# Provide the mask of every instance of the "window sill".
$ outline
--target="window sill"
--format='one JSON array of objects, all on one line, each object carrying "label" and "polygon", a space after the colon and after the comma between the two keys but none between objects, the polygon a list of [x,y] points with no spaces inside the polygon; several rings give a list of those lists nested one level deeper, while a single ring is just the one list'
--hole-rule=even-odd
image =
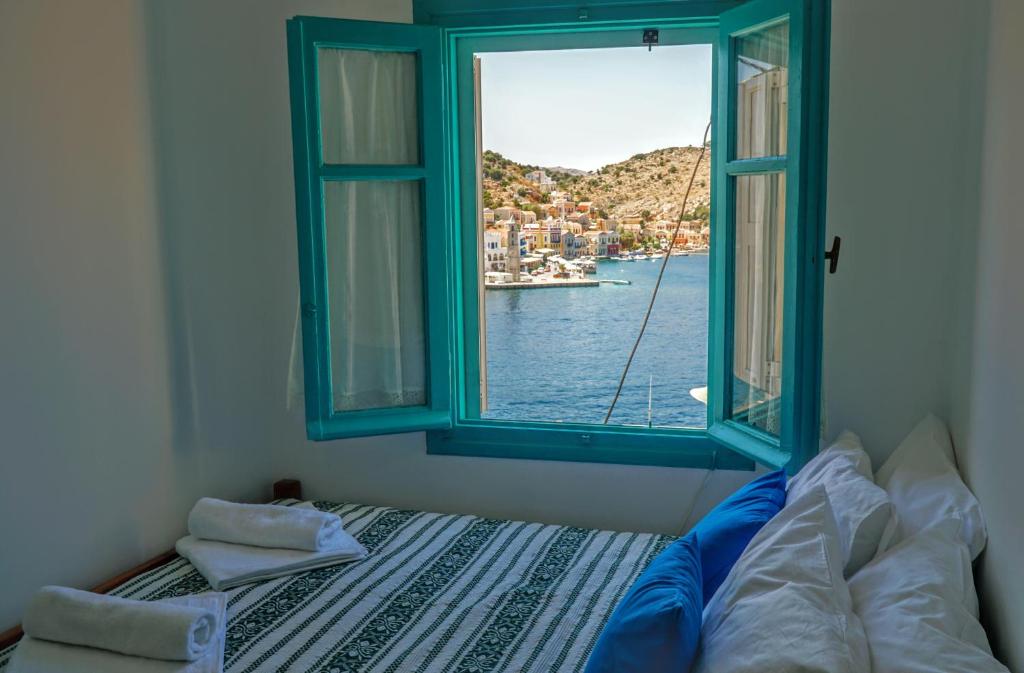
[{"label": "window sill", "polygon": [[462,421],[451,429],[427,432],[427,450],[428,454],[596,463],[713,469],[753,470],[754,463],[717,443],[703,430],[630,427],[498,421]]}]

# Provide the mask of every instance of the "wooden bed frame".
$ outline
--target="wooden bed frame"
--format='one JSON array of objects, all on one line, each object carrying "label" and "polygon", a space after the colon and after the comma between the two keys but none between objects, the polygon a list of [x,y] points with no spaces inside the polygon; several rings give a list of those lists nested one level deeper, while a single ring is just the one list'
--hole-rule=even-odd
[{"label": "wooden bed frame", "polygon": [[[95,593],[105,594],[111,591],[132,579],[142,574],[166,564],[179,557],[173,549],[162,553],[102,583],[89,590]],[[286,499],[302,499],[301,482],[293,479],[284,479],[273,483],[273,500]],[[24,633],[19,625],[0,633],[0,650],[5,649],[20,640]]]}]

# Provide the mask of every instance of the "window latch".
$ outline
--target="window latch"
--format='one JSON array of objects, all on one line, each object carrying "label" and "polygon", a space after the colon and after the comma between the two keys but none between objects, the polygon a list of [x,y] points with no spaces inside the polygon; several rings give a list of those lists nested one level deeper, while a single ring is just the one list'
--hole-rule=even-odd
[{"label": "window latch", "polygon": [[659,43],[659,29],[650,29],[644,29],[642,35],[642,43],[647,45],[650,53],[653,46]]},{"label": "window latch", "polygon": [[829,274],[835,274],[837,270],[841,245],[841,238],[834,235],[831,249],[826,251],[824,255],[824,258],[829,261]]}]

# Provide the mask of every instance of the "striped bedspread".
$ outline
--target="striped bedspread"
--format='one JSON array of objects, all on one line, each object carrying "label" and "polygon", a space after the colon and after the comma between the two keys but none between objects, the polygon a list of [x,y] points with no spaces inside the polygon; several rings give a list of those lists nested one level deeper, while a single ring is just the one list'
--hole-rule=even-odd
[{"label": "striped bedspread", "polygon": [[[380,507],[320,502],[317,507],[340,514],[346,527],[371,553],[365,560],[230,590],[225,670],[234,673],[269,671],[399,673],[580,672],[609,614],[639,573],[674,538],[652,534],[622,533]],[[182,558],[135,578],[113,592],[117,595],[148,600],[209,590],[205,580]],[[9,658],[10,650],[0,653],[0,670]]]}]

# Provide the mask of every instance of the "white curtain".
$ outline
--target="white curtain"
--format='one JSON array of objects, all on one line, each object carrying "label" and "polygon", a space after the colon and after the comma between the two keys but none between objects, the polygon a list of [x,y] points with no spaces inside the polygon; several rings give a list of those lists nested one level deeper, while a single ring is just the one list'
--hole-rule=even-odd
[{"label": "white curtain", "polygon": [[423,275],[419,182],[334,182],[325,184],[325,211],[327,219],[327,250],[331,353],[335,410],[344,410],[424,404],[426,400]]},{"label": "white curtain", "polygon": [[324,159],[326,163],[343,164],[414,164],[419,162],[418,133],[416,56],[410,53],[333,49],[321,49],[319,59],[321,126]]},{"label": "white curtain", "polygon": [[[324,212],[326,232],[333,408],[339,411],[426,404],[426,393],[421,186],[420,181],[348,181],[324,183]],[[329,163],[366,164],[397,164],[418,162],[418,144],[415,57],[409,54],[331,49],[320,53],[321,121],[325,160]],[[297,321],[289,377],[289,406],[294,406],[301,394],[301,343]]]}]

